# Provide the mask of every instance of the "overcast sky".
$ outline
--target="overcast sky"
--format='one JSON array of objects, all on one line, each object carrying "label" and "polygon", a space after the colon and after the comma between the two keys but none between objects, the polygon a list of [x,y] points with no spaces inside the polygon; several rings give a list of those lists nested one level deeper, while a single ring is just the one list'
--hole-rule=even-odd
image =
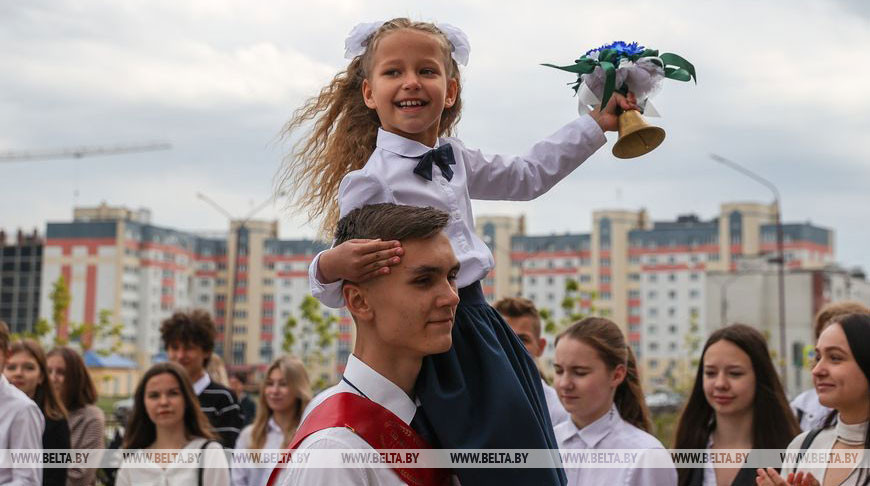
[{"label": "overcast sky", "polygon": [[[0,163],[0,227],[43,230],[46,222],[70,220],[73,206],[101,203],[150,208],[154,224],[187,230],[225,230],[226,218],[194,196],[199,190],[240,216],[268,197],[286,145],[276,137],[293,110],[344,66],[344,37],[356,23],[401,16],[452,23],[466,31],[472,44],[470,64],[463,72],[464,110],[458,133],[467,145],[489,152],[520,153],[576,115],[576,100],[566,85],[573,75],[539,66],[541,62],[568,63],[588,49],[613,40],[631,41],[684,56],[697,66],[698,85],[668,81],[654,101],[664,118],[651,120],[668,131],[664,145],[645,157],[624,162],[609,154],[613,140],[552,191],[532,203],[477,203],[476,214],[526,214],[530,234],[589,231],[592,209],[645,207],[656,221],[692,211],[706,220],[718,214],[722,201],[771,201],[768,189],[708,159],[711,152],[733,159],[777,184],[781,193],[785,221],[809,221],[835,230],[838,261],[870,270],[870,164],[870,55],[870,6],[861,0],[704,1],[516,2],[490,0],[425,2],[356,0],[286,1],[168,0],[32,0],[0,4],[0,152],[92,145],[99,146],[163,140],[173,143],[172,151],[67,160]],[[282,238],[314,236],[314,229],[279,207],[268,207],[257,216],[280,219]]]}]

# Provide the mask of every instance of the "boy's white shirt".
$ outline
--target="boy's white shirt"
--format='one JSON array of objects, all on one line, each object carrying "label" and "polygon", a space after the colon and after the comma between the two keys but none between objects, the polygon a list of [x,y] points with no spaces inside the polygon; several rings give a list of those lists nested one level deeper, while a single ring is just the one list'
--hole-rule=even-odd
[{"label": "boy's white shirt", "polygon": [[[343,376],[358,389],[355,389],[344,380],[318,394],[309,404],[303,414],[303,423],[311,411],[326,399],[338,393],[349,392],[358,395],[362,392],[365,396],[394,414],[409,426],[417,410],[417,404],[402,389],[351,354],[348,360]],[[320,469],[300,467],[291,464],[281,473],[280,480],[276,483],[284,486],[307,485],[401,486],[406,485],[391,468],[326,468]],[[302,441],[296,449],[296,453],[308,450],[335,449],[376,450],[363,439],[345,427],[332,427],[315,432]],[[459,485],[458,481],[453,477],[453,485]]]},{"label": "boy's white shirt", "polygon": [[[0,449],[42,451],[42,438],[45,426],[44,416],[34,401],[7,380],[0,371],[0,402],[3,410],[0,414]],[[38,486],[42,484],[43,478],[43,471],[41,467],[25,468],[21,467],[17,468],[8,467],[4,464],[0,468],[0,484],[14,486]]]},{"label": "boy's white shirt", "polygon": [[[376,149],[363,168],[346,175],[339,187],[340,217],[366,204],[391,203],[418,206],[429,206],[449,212],[450,222],[445,230],[461,266],[456,285],[461,288],[484,278],[494,266],[491,250],[475,233],[471,199],[490,200],[531,200],[545,193],[607,142],[603,131],[591,117],[587,115],[574,120],[535,145],[523,156],[485,155],[480,151],[466,148],[457,138],[439,138],[437,146],[447,143],[452,144],[456,165],[451,166],[454,174],[449,182],[437,167],[433,167],[433,181],[428,181],[413,172],[421,156],[433,148],[389,132],[379,129]],[[344,305],[340,281],[324,284],[317,280],[318,253],[309,268],[309,280],[312,294],[327,306],[337,308]]]}]

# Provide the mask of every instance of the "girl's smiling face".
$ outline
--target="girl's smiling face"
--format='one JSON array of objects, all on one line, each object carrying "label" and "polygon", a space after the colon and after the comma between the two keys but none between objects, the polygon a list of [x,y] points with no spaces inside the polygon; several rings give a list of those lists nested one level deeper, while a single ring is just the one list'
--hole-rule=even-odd
[{"label": "girl's smiling face", "polygon": [[435,145],[439,133],[440,121],[444,109],[454,105],[459,87],[457,80],[448,76],[444,46],[434,34],[412,29],[402,29],[389,33],[377,41],[367,78],[362,83],[362,95],[367,106],[376,111],[383,129],[431,147]]},{"label": "girl's smiling face", "polygon": [[868,394],[868,380],[855,359],[843,329],[839,323],[834,323],[825,328],[819,337],[816,347],[816,363],[812,371],[814,385],[819,397],[819,402],[826,407],[837,409],[841,415],[862,415],[866,418],[866,406]]}]

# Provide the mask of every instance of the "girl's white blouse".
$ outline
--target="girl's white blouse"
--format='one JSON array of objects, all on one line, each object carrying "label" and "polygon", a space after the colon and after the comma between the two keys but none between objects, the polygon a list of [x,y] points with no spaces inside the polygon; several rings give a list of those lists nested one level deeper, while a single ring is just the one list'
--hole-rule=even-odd
[{"label": "girl's white blouse", "polygon": [[629,458],[634,459],[621,465],[616,464],[619,459],[612,459],[611,466],[616,465],[620,467],[573,467],[567,462],[563,461],[568,479],[568,486],[605,485],[610,486],[677,486],[677,473],[669,454],[655,437],[623,420],[614,405],[609,412],[580,430],[571,419],[554,426],[555,436],[563,456],[585,452],[605,450],[616,453],[624,461]]},{"label": "girl's white blouse", "polygon": [[[116,486],[193,486],[198,484],[199,468],[195,467],[183,467],[179,464],[162,465],[154,463],[138,463],[134,464],[125,462],[120,467],[116,481]],[[202,470],[202,484],[212,486],[230,486],[230,468],[222,446],[219,442],[213,441],[204,449],[201,449],[207,439],[195,438],[185,445],[184,450],[208,450],[208,454],[203,455]]]},{"label": "girl's white blouse", "polygon": [[[429,181],[412,172],[422,156],[433,148],[380,129],[378,133],[376,149],[363,168],[346,175],[339,187],[340,217],[366,204],[387,203],[434,207],[448,212],[451,218],[446,230],[454,251],[461,265],[457,280],[458,287],[465,287],[485,277],[494,265],[491,251],[475,233],[471,199],[492,200],[531,200],[545,193],[607,142],[603,132],[591,116],[585,115],[571,122],[535,145],[523,156],[485,155],[480,151],[467,148],[457,138],[439,138],[438,145],[448,143],[452,145],[456,164],[452,166],[454,174],[449,182],[436,165],[433,169],[433,180]],[[309,280],[312,294],[327,306],[337,308],[344,305],[340,281],[324,284],[317,280],[318,254],[309,268]]]}]

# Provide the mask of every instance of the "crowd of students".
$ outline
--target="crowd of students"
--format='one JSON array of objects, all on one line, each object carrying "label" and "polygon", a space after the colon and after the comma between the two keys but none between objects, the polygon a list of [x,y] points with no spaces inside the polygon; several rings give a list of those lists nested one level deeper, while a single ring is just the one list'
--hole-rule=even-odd
[{"label": "crowd of students", "polygon": [[[204,451],[198,467],[185,467],[166,455],[151,462],[122,463],[112,479],[115,485],[207,485],[463,484],[457,470],[408,469],[362,466],[339,469],[313,469],[290,464],[283,468],[231,466],[223,449],[384,449],[384,435],[407,434],[406,448],[445,447],[421,417],[416,388],[425,357],[449,350],[452,318],[464,303],[454,281],[458,264],[444,233],[447,215],[434,209],[378,204],[355,211],[338,223],[345,241],[371,234],[400,239],[408,253],[392,272],[367,284],[345,282],[342,295],[357,327],[356,343],[341,382],[314,397],[304,364],[286,355],[269,364],[260,385],[257,404],[242,405],[245,375],[232,375],[233,390],[222,384],[214,348],[216,327],[206,311],[176,312],[159,328],[169,361],[151,366],[138,383],[121,447],[128,450]],[[677,423],[673,449],[826,451],[870,449],[867,423],[870,410],[870,309],[852,301],[826,305],[815,318],[816,360],[813,369],[814,393],[803,393],[789,405],[762,334],[748,325],[735,324],[715,330],[703,345],[693,385]],[[553,467],[569,486],[596,484],[707,486],[758,486],[870,485],[867,467],[847,468],[788,461],[780,468],[756,468],[750,457],[742,464],[676,467],[653,434],[635,357],[617,323],[603,317],[587,317],[565,328],[556,338],[552,387],[537,374],[546,408],[540,410],[561,450],[637,450],[637,459],[618,468]],[[45,353],[38,342],[26,338],[11,342],[7,326],[0,321],[0,449],[104,449],[105,419],[96,404],[97,392],[81,356],[69,347],[57,347]],[[493,305],[532,364],[547,346],[534,303],[523,298],[505,298]],[[97,468],[0,468],[0,484],[95,485]],[[480,468],[475,477],[487,479],[492,470]],[[355,407],[365,413],[341,415]],[[398,222],[403,235],[393,234]]]}]

